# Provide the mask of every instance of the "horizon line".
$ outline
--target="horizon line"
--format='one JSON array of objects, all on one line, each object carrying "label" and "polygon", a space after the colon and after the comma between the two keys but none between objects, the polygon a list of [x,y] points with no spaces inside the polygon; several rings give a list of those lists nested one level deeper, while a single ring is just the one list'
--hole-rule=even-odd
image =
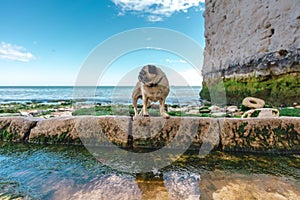
[{"label": "horizon line", "polygon": [[[96,85],[98,86],[92,85],[79,85],[81,86],[77,85],[78,86],[74,85],[0,85],[0,87],[135,87],[135,85]],[[203,87],[200,85],[170,85],[170,87]]]}]

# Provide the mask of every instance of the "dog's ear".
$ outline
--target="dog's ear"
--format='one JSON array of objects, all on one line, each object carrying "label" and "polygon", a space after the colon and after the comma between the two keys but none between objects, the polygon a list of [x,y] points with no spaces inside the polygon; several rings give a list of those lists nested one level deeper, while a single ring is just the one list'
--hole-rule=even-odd
[{"label": "dog's ear", "polygon": [[148,65],[148,70],[150,74],[156,74],[157,75],[158,74],[157,69],[157,67],[153,65]]},{"label": "dog's ear", "polygon": [[148,77],[147,78],[147,73],[144,69],[144,67],[140,72],[138,78],[139,81],[145,84],[146,83],[150,81]]}]

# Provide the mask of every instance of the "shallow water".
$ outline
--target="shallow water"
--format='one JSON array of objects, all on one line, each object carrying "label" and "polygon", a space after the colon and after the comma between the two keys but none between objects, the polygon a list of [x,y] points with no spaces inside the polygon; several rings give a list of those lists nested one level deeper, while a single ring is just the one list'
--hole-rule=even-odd
[{"label": "shallow water", "polygon": [[297,199],[300,195],[300,155],[278,155],[238,154],[218,152],[212,152],[204,158],[199,158],[196,152],[189,152],[171,165],[152,173],[142,173],[138,174],[119,172],[99,163],[83,146],[60,146],[56,145],[46,146],[27,144],[18,144],[0,143],[0,198],[21,199],[134,199],[233,199]]}]

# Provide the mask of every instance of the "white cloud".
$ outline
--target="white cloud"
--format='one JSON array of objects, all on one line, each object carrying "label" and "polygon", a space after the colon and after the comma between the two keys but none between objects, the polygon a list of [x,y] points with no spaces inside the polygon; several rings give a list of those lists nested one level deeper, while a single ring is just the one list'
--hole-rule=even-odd
[{"label": "white cloud", "polygon": [[178,12],[187,12],[189,8],[195,7],[199,7],[200,10],[203,10],[203,7],[200,7],[200,3],[204,3],[206,1],[204,0],[112,0],[121,10],[120,14],[123,15],[126,11],[132,12],[136,14],[142,14],[143,17],[145,13],[146,14],[150,16],[147,17],[147,20],[153,22],[162,21],[164,17],[170,17],[173,13]]},{"label": "white cloud", "polygon": [[184,71],[179,72],[180,75],[187,81],[190,86],[201,86],[202,84],[203,79],[200,71],[197,70],[193,68],[189,69],[188,69]]},{"label": "white cloud", "polygon": [[153,15],[149,15],[147,18],[148,21],[152,22],[156,22],[163,21],[163,18],[161,16]]},{"label": "white cloud", "polygon": [[31,53],[27,51],[24,47],[10,44],[9,43],[1,42],[0,49],[0,59],[15,60],[25,62],[27,62],[35,58]]},{"label": "white cloud", "polygon": [[184,59],[174,60],[170,59],[166,59],[166,62],[171,63],[187,63],[187,61],[183,60]]}]

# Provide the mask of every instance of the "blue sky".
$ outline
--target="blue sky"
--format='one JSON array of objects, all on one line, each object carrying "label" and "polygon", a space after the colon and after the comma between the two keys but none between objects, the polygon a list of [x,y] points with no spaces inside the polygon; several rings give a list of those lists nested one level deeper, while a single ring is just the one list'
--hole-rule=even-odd
[{"label": "blue sky", "polygon": [[[1,72],[0,85],[74,85],[78,74],[82,65],[92,51],[100,44],[114,35],[131,29],[147,27],[157,27],[171,29],[184,34],[196,41],[199,45],[204,47],[205,43],[204,37],[203,0],[86,0],[0,0],[0,68]],[[190,85],[201,85],[199,74],[195,73],[193,67],[182,58],[169,52],[142,50],[128,53],[113,62],[99,82],[103,85],[118,85],[124,74],[134,71],[143,64],[152,63],[169,67],[186,78]],[[172,84],[181,85],[175,80],[171,80]],[[204,55],[198,55],[200,59]]]}]

